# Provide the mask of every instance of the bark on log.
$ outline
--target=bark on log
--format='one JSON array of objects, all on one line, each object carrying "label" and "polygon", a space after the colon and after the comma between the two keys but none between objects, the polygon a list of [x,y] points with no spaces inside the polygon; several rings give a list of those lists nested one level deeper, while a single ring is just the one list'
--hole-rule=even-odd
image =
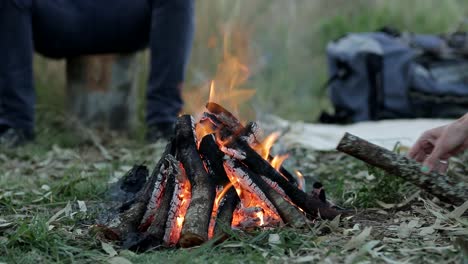
[{"label": "bark on log", "polygon": [[224,153],[220,150],[216,142],[214,134],[209,135],[205,136],[202,140],[200,144],[199,151],[202,156],[202,158],[206,165],[207,170],[211,177],[214,181],[216,185],[220,185],[225,186],[229,183],[229,179],[224,169],[223,162]]},{"label": "bark on log", "polygon": [[132,203],[138,193],[144,186],[148,178],[149,173],[147,167],[143,165],[134,165],[116,184],[111,186],[107,195],[108,195],[110,201],[119,203],[116,207],[120,207],[117,209],[122,212],[121,207],[126,204]]},{"label": "bark on log", "polygon": [[389,173],[402,178],[429,192],[441,200],[451,204],[459,206],[468,200],[468,189],[465,182],[456,183],[452,181],[444,175],[434,172],[427,174],[420,172],[421,164],[408,158],[395,153],[351,134],[346,133],[338,145],[337,150],[346,153],[371,165],[382,169]]},{"label": "bark on log", "polygon": [[279,214],[284,223],[296,227],[301,227],[305,225],[307,220],[305,216],[294,206],[284,199],[277,191],[270,187],[270,185],[263,180],[261,176],[253,172],[249,168],[239,161],[234,159],[229,159],[225,161],[225,163],[227,168],[239,177],[242,187],[247,188],[252,188],[252,184],[258,187],[258,188],[266,197],[273,205],[276,210]]},{"label": "bark on log", "polygon": [[224,230],[227,228],[231,228],[231,224],[233,219],[233,214],[235,210],[240,202],[240,199],[234,187],[232,185],[226,193],[220,205],[217,213],[215,225],[213,238],[218,239],[218,242],[222,242],[226,238],[227,238],[226,234]]},{"label": "bark on log", "polygon": [[203,162],[197,150],[194,127],[195,126],[193,118],[187,114],[178,118],[176,125],[176,143],[178,150],[177,157],[182,163],[191,185],[191,189],[192,197],[184,221],[179,242],[182,247],[190,247],[202,244],[208,239],[208,230],[212,212],[213,205],[216,193],[215,186],[204,167]]},{"label": "bark on log", "polygon": [[157,180],[158,174],[164,160],[164,157],[170,154],[174,154],[173,144],[171,141],[166,147],[166,148],[160,159],[154,169],[150,177],[146,182],[145,186],[140,190],[136,196],[135,200],[121,207],[122,212],[119,217],[120,218],[119,223],[115,229],[119,236],[122,241],[131,233],[136,232],[144,214],[146,210],[147,205],[153,191],[154,186]]},{"label": "bark on log", "polygon": [[171,155],[167,155],[161,169],[161,173],[165,175],[166,182],[162,197],[157,206],[151,214],[151,220],[150,225],[142,236],[141,239],[132,245],[126,247],[132,250],[139,251],[145,251],[151,248],[162,245],[166,229],[166,224],[168,217],[171,203],[175,189],[175,181],[178,176],[179,178],[181,173],[180,168],[180,163]]},{"label": "bark on log", "polygon": [[243,126],[239,120],[231,113],[226,109],[220,105],[216,103],[210,102],[209,101],[206,105],[207,110],[211,113],[215,115],[220,122],[224,125],[228,127],[232,132],[234,134],[238,133],[239,131],[243,129]]},{"label": "bark on log", "polygon": [[[248,143],[241,138],[236,138],[227,144],[226,147],[236,151],[241,155],[237,157],[253,171],[258,174],[265,176],[277,183],[293,203],[312,216],[315,217],[319,214],[323,219],[332,219],[341,213],[331,208],[330,208],[328,204],[324,203],[317,198],[304,192],[285,178],[255,151],[248,145]],[[222,150],[228,155],[231,153]]]},{"label": "bark on log", "polygon": [[[215,123],[218,122],[222,122],[217,126],[223,125],[230,131],[222,133],[222,135],[227,135],[230,137],[244,136],[244,137],[250,145],[255,144],[260,144],[257,138],[258,134],[258,125],[254,122],[249,122],[245,128],[238,119],[231,113],[228,110],[216,103],[208,102],[206,105],[206,107],[214,117],[212,121]],[[297,179],[282,165],[279,170],[291,183],[297,185]],[[272,161],[274,156],[268,155],[268,161]],[[206,116],[210,119],[210,114]]]}]

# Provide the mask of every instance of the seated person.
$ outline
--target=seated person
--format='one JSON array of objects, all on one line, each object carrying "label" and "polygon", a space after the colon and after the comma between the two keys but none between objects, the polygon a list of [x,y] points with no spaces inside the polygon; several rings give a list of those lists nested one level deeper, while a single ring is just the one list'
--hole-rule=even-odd
[{"label": "seated person", "polygon": [[90,54],[113,53],[127,53],[143,49],[149,46],[151,52],[150,67],[150,74],[146,96],[146,122],[148,127],[147,140],[153,142],[160,138],[168,137],[172,131],[176,118],[182,107],[181,87],[193,37],[194,0],[188,0],[48,0],[0,0],[0,146],[16,146],[34,139],[34,119],[35,95],[33,77],[33,54],[35,50],[47,57],[58,58]]}]

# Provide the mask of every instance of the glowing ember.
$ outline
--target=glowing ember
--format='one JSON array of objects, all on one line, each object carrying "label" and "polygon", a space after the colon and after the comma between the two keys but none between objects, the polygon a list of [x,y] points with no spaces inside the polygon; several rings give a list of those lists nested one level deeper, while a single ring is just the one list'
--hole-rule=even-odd
[{"label": "glowing ember", "polygon": [[[263,194],[253,190],[256,188],[250,183],[246,182],[238,173],[229,166],[229,161],[225,165],[225,169],[229,179],[239,195],[241,202],[241,209],[236,210],[233,216],[232,227],[250,227],[254,226],[275,225],[282,222],[281,218],[275,208],[266,197],[261,198],[258,196]],[[244,214],[242,210],[244,208],[259,208],[263,211],[260,215],[257,211],[254,216]]]},{"label": "glowing ember", "polygon": [[[184,176],[180,179],[176,179],[176,185],[178,187],[174,193],[173,201],[178,201],[176,208],[175,216],[170,218],[169,216],[167,225],[170,232],[166,233],[164,240],[168,245],[174,245],[178,242],[180,237],[180,233],[182,228],[187,210],[190,203],[191,197],[191,188],[190,183],[184,172],[183,174]],[[175,223],[169,221],[174,221],[175,218]]]},{"label": "glowing ember", "polygon": [[208,236],[210,239],[212,238],[214,234],[214,230],[216,219],[217,213],[222,200],[229,189],[233,186],[232,183],[229,183],[221,189],[217,189],[216,192],[216,196],[215,201],[213,207],[210,223],[209,229]]}]

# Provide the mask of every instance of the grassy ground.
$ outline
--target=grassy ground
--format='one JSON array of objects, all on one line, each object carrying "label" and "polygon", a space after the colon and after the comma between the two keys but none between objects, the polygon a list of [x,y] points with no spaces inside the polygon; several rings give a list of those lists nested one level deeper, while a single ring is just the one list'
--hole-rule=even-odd
[{"label": "grassy ground", "polygon": [[[286,228],[254,231],[250,233],[233,233],[231,239],[220,245],[210,245],[188,250],[166,250],[137,255],[99,240],[92,228],[95,216],[101,211],[105,192],[112,181],[136,163],[154,165],[163,146],[159,145],[148,146],[136,139],[128,139],[112,134],[99,135],[99,149],[92,139],[96,132],[77,127],[65,114],[64,63],[50,61],[37,56],[35,73],[38,95],[37,143],[17,150],[0,152],[0,262],[13,263],[155,263],[165,262],[170,263],[254,263],[261,262],[384,263],[459,263],[467,260],[468,219],[460,216],[460,210],[432,201],[430,197],[398,179],[366,167],[362,163],[335,153],[321,153],[303,149],[292,149],[291,167],[302,170],[310,178],[315,177],[323,181],[332,199],[343,207],[356,208],[356,216],[340,221],[318,221],[306,229],[294,230]],[[320,87],[326,78],[325,47],[327,42],[349,31],[370,31],[387,24],[415,32],[439,33],[452,29],[468,11],[468,6],[465,0],[421,0],[407,1],[363,0],[277,1],[261,0],[239,1],[197,1],[197,30],[186,88],[187,93],[194,95],[212,79],[223,56],[223,36],[229,32],[230,53],[238,57],[249,67],[251,75],[242,86],[255,89],[257,93],[254,99],[248,106],[256,113],[275,113],[287,119],[315,120],[319,111],[328,107],[324,92]],[[466,176],[468,170],[463,161],[453,171]],[[187,102],[187,109],[194,109],[205,98]],[[145,71],[142,71],[141,94],[144,90]]]},{"label": "grassy ground", "polygon": [[[309,188],[314,177],[323,182],[331,199],[341,206],[357,209],[354,216],[332,221],[317,221],[302,229],[281,228],[246,232],[232,232],[230,239],[219,245],[207,244],[199,248],[166,250],[137,254],[120,248],[108,241],[101,240],[93,227],[95,217],[105,209],[105,192],[111,184],[134,164],[142,162],[153,168],[165,144],[146,145],[114,135],[99,135],[86,129],[77,132],[75,124],[62,120],[56,120],[45,127],[38,136],[38,143],[0,154],[0,262],[11,263],[214,263],[299,263],[307,262],[338,263],[457,263],[468,257],[462,250],[467,250],[468,219],[461,216],[468,206],[457,209],[439,203],[409,184],[371,168],[349,157],[333,152],[317,152],[300,148],[291,149],[290,167],[301,170],[305,174]],[[465,175],[468,170],[465,162],[456,162],[451,174]],[[90,139],[91,135],[100,139],[99,147]]]}]

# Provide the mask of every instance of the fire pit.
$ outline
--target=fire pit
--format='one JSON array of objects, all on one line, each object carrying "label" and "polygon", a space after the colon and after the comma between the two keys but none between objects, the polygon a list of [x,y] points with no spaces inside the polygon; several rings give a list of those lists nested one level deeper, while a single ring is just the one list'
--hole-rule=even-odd
[{"label": "fire pit", "polygon": [[256,227],[273,227],[287,225],[300,228],[318,217],[331,219],[340,214],[326,201],[323,189],[308,194],[299,188],[296,178],[280,164],[285,157],[272,157],[268,152],[274,141],[270,138],[261,143],[258,138],[258,126],[253,122],[244,125],[232,114],[218,104],[209,102],[197,123],[191,115],[182,115],[177,120],[174,138],[169,142],[163,155],[150,176],[145,166],[135,166],[121,181],[120,189],[125,190],[132,186],[129,197],[119,208],[119,217],[106,227],[112,238],[122,241],[125,247],[140,251],[159,246],[193,247],[212,239],[221,240],[226,237],[225,230],[230,227],[240,229]]}]

